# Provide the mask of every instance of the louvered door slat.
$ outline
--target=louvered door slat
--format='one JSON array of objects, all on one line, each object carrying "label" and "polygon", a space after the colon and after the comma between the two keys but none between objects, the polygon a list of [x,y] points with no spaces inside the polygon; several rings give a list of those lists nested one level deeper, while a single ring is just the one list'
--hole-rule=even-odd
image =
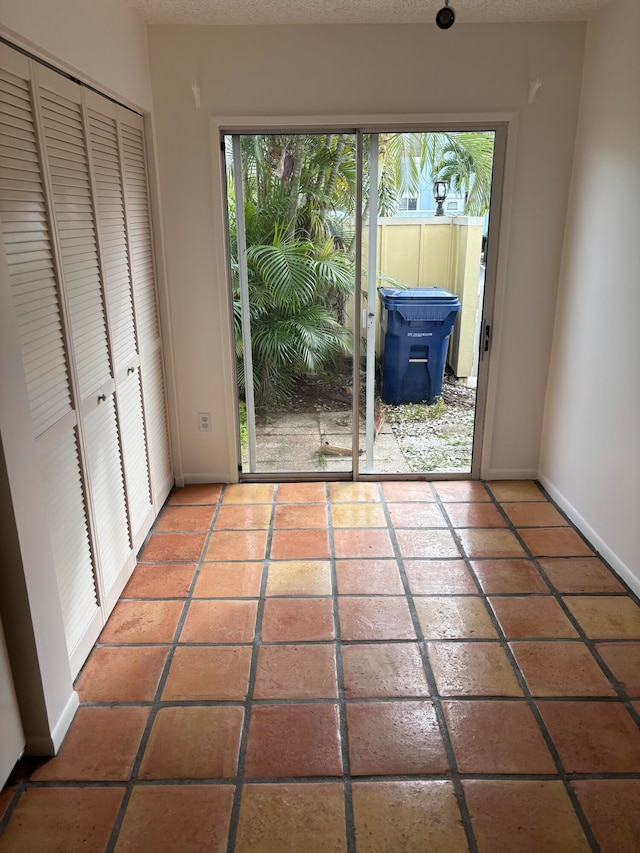
[{"label": "louvered door slat", "polygon": [[39,397],[34,398],[32,409],[32,415],[35,422],[51,423],[52,426],[64,417],[69,410],[56,402],[64,393],[66,385],[62,379],[57,382],[51,383],[46,392],[44,390]]},{"label": "louvered door slat", "polygon": [[119,440],[113,396],[110,396],[84,418],[86,442],[93,504],[95,511],[95,524],[99,550],[101,571],[106,592],[109,593],[126,563],[131,547],[129,537]]},{"label": "louvered door slat", "polygon": [[10,132],[8,127],[0,129],[0,146],[6,146],[10,148],[15,148],[22,151],[28,151],[33,152],[37,160],[37,146],[29,133],[28,128],[11,126]]},{"label": "louvered door slat", "polygon": [[54,378],[59,372],[59,365],[56,363],[59,358],[64,365],[65,360],[64,355],[57,355],[52,361],[49,356],[45,356],[36,354],[32,354],[29,359],[24,361],[25,373],[34,370],[39,370],[45,368],[53,371]]},{"label": "louvered door slat", "polygon": [[37,247],[30,251],[24,248],[21,243],[14,243],[11,258],[8,265],[11,271],[20,274],[30,270],[40,269],[45,264],[51,260],[51,256],[49,248],[39,241]]},{"label": "louvered door slat", "polygon": [[[72,290],[72,295],[77,298],[76,315],[78,325],[82,324],[82,331],[78,334],[74,340],[74,349],[75,347],[75,342],[90,336],[93,337],[102,333],[103,325],[103,319],[95,315],[94,306],[90,299],[83,299],[82,286],[83,278],[78,281],[73,283],[78,286]],[[101,369],[98,362],[94,369]],[[104,380],[104,376],[101,372],[102,379],[100,385]],[[88,387],[96,388],[95,384]],[[88,364],[85,369],[91,369]],[[74,295],[73,290],[77,291]]]},{"label": "louvered door slat", "polygon": [[11,163],[15,163],[16,167],[20,169],[25,169],[29,168],[34,164],[38,164],[38,156],[35,150],[27,150],[18,144],[14,146],[6,146],[0,145],[0,157]]},{"label": "louvered door slat", "polygon": [[93,229],[93,223],[75,222],[73,225],[62,227],[61,230],[64,234],[67,241],[68,250],[71,254],[72,250],[80,248],[84,251],[92,251],[87,246],[87,239],[91,237]]},{"label": "louvered door slat", "polygon": [[22,86],[14,80],[21,79],[13,74],[7,69],[2,69],[5,76],[5,96],[3,109],[8,119],[8,123],[17,128],[28,128],[31,118],[31,113],[30,109],[25,109],[22,97]]},{"label": "louvered door slat", "polygon": [[46,223],[46,211],[40,199],[31,200],[25,196],[24,203],[18,207],[13,200],[9,201],[0,201],[0,215],[4,223],[9,223],[16,226],[28,227],[31,224],[37,224]]},{"label": "louvered door slat", "polygon": [[64,434],[54,446],[41,459],[41,469],[46,501],[53,553],[68,650],[70,658],[94,619],[98,609],[93,561],[91,551],[75,429]]},{"label": "louvered door slat", "polygon": [[[84,140],[81,105],[41,87],[41,107],[50,174],[52,178],[53,196],[66,292],[69,309],[73,346],[80,393],[82,399],[96,391],[111,375],[105,315],[97,251],[97,242],[94,230],[88,165]],[[64,175],[59,173],[60,159],[57,155],[61,146],[67,146],[67,152],[72,152],[75,160],[75,185],[71,194]],[[76,235],[78,229],[83,230],[82,252],[78,254],[78,241]],[[92,331],[90,338],[85,333],[88,325]]]},{"label": "louvered door slat", "polygon": [[[20,238],[23,233],[31,240],[31,234],[48,235],[48,229],[42,217],[38,217],[34,219],[23,221],[4,221],[3,229],[6,241]],[[16,181],[8,181],[2,178],[1,169],[0,172],[0,185],[6,187],[8,183],[19,183]],[[32,200],[37,201],[39,196],[36,193],[36,198]],[[28,196],[31,197],[31,192]]]},{"label": "louvered door slat", "polygon": [[65,266],[65,282],[70,282],[72,286],[81,282],[83,287],[86,287],[92,275],[99,277],[99,269],[95,257],[86,256],[78,258],[77,253],[69,253],[67,256],[67,263]]},{"label": "louvered door slat", "polygon": [[98,225],[100,237],[114,364],[116,374],[131,363],[137,357],[137,346],[134,323],[131,279],[128,261],[123,197],[116,123],[113,119],[101,115],[92,108],[88,112],[91,159],[95,183]]},{"label": "louvered door slat", "polygon": [[20,190],[19,186],[20,182],[5,178],[3,182],[5,189],[7,199],[12,199],[19,198],[33,203],[38,201],[39,197],[38,191],[36,186],[29,187],[26,181],[23,181],[23,186]]},{"label": "louvered door slat", "polygon": [[36,308],[46,300],[47,304],[54,305],[55,301],[47,290],[42,287],[42,282],[38,280],[24,283],[20,295],[16,297],[14,302],[16,313],[21,312],[23,305],[29,310],[30,303],[39,303],[33,307]]},{"label": "louvered door slat", "polygon": [[17,317],[21,317],[27,313],[29,317],[29,323],[22,325],[24,332],[28,334],[39,332],[47,329],[47,322],[50,315],[50,309],[55,303],[48,298],[17,306],[15,312]]},{"label": "louvered door slat", "polygon": [[[32,368],[26,372],[27,391],[35,437],[41,435],[72,409],[71,393],[60,310],[46,210],[40,163],[36,154],[21,158],[12,153],[10,157],[0,158],[2,169],[0,173],[0,217],[9,267],[10,282],[15,306],[20,306],[17,322],[23,357],[26,363],[31,362]],[[28,138],[30,151],[37,151],[37,136],[33,120],[29,87],[27,82],[6,71],[0,71],[0,130],[10,137],[13,132],[12,115],[20,118],[20,139]],[[50,309],[45,334],[34,334],[34,315],[25,307],[30,301],[28,294],[36,284],[41,299],[48,299]],[[40,308],[36,301],[33,311],[36,315]],[[10,186],[4,180],[11,174]],[[23,231],[25,239],[17,237]]]},{"label": "louvered door slat", "polygon": [[18,258],[24,255],[33,256],[33,253],[38,251],[41,245],[41,240],[35,239],[33,235],[29,234],[24,234],[7,233],[5,237],[5,245],[12,244],[15,252],[14,263],[18,262]]}]

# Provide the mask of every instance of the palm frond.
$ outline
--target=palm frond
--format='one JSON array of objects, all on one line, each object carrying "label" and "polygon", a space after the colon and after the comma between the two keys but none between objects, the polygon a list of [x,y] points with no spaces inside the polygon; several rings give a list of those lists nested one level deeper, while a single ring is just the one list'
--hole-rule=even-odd
[{"label": "palm frond", "polygon": [[251,246],[247,251],[247,261],[262,280],[264,288],[268,290],[275,307],[297,309],[313,297],[316,283],[313,267],[310,261],[312,257],[312,244],[277,235],[272,245]]},{"label": "palm frond", "polygon": [[481,216],[488,211],[490,203],[491,183],[493,170],[494,138],[493,132],[435,133],[432,145],[431,176],[432,180],[446,180],[454,191],[462,193],[465,199],[464,213],[468,215]]}]

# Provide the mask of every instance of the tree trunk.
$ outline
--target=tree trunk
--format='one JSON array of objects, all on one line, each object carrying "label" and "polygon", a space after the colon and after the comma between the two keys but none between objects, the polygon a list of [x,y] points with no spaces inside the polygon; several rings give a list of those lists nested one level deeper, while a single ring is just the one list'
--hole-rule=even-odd
[{"label": "tree trunk", "polygon": [[325,185],[324,192],[325,197],[330,198],[334,191],[338,176],[346,140],[344,134],[340,134],[337,141],[334,156],[334,160],[330,174]]},{"label": "tree trunk", "polygon": [[[325,178],[326,169],[323,165],[319,171],[314,186],[314,191],[316,194],[322,189]],[[327,134],[325,141],[325,149],[330,151],[331,143],[333,138],[333,134]]]},{"label": "tree trunk", "polygon": [[290,184],[289,226],[288,231],[288,236],[293,237],[295,233],[296,220],[299,203],[300,183],[303,164],[304,138],[300,133],[296,138],[293,156],[294,160],[293,171],[291,175]]}]

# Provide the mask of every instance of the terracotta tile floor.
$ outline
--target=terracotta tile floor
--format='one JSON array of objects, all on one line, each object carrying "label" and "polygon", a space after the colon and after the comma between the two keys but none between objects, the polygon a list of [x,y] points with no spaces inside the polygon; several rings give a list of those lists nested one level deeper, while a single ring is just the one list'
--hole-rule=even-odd
[{"label": "terracotta tile floor", "polygon": [[78,679],[81,706],[58,757],[45,762],[22,761],[0,797],[0,852],[209,851],[248,853],[415,853],[426,851],[489,853],[631,853],[640,849],[640,606],[634,597],[533,482],[413,483],[195,486],[175,491],[160,515],[129,584]]}]

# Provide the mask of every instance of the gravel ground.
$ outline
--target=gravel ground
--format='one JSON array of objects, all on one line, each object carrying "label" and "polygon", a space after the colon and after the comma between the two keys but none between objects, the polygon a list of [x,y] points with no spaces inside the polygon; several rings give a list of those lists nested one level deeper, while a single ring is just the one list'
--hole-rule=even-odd
[{"label": "gravel ground", "polygon": [[413,472],[449,473],[459,471],[470,472],[471,462],[475,407],[475,390],[458,384],[451,380],[444,382],[441,401],[431,406],[424,404],[407,404],[395,407],[388,406],[386,418],[410,467]]}]

